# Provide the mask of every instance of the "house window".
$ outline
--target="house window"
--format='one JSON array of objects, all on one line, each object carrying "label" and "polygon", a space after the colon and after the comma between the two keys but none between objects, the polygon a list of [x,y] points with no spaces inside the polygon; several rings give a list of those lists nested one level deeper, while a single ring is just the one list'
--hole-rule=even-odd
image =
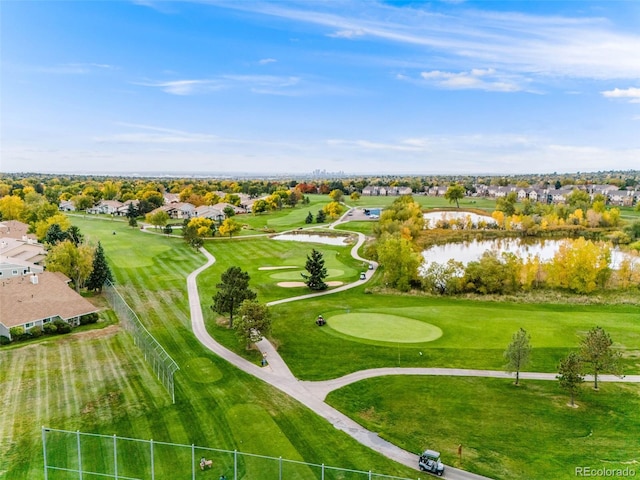
[{"label": "house window", "polygon": [[18,275],[18,270],[12,270],[12,275]]},{"label": "house window", "polygon": [[31,322],[25,324],[25,329],[28,329],[33,327],[35,325]]},{"label": "house window", "polygon": [[49,323],[51,320],[52,319],[48,318],[43,320],[43,324],[45,323]]}]

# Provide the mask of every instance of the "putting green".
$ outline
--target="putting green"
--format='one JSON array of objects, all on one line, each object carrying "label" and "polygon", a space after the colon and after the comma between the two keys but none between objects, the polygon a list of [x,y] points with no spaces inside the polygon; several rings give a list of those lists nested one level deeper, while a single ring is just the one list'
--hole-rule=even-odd
[{"label": "putting green", "polygon": [[421,343],[433,341],[441,337],[443,333],[441,329],[428,323],[405,317],[393,315],[372,313],[350,313],[333,316],[327,319],[329,327],[345,335],[371,340],[393,343]]},{"label": "putting green", "polygon": [[[298,270],[294,271],[290,271],[274,273],[269,276],[272,278],[278,280],[289,280],[300,281],[302,278],[300,273],[309,273],[305,270]],[[337,277],[344,274],[344,270],[336,269],[327,269],[327,278]]]},{"label": "putting green", "polygon": [[202,357],[196,357],[189,360],[183,368],[191,380],[197,383],[212,383],[222,379],[222,373],[213,363],[210,359]]}]

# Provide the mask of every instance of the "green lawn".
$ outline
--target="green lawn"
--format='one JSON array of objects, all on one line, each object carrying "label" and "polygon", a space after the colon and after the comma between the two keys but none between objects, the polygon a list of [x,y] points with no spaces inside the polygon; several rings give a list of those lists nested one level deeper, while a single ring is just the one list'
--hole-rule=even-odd
[{"label": "green lawn", "polygon": [[[302,302],[294,302],[273,307],[274,319],[273,336],[279,346],[279,351],[297,377],[309,380],[329,379],[362,369],[393,366],[412,367],[447,367],[493,369],[501,370],[505,362],[502,355],[514,332],[523,327],[531,334],[533,349],[530,371],[555,372],[560,359],[571,350],[577,348],[582,337],[594,326],[602,326],[613,338],[616,346],[622,349],[626,373],[640,373],[640,309],[636,306],[569,305],[559,304],[520,304],[412,296],[365,294],[365,287],[358,287],[347,292]],[[333,329],[318,328],[313,321],[321,313],[331,326],[331,316],[345,314],[397,315],[434,325],[442,330],[443,335],[436,340],[424,343],[391,345],[387,342],[350,337],[335,333]]]},{"label": "green lawn", "polygon": [[[390,206],[398,197],[396,196],[362,196],[359,200],[354,202],[350,198],[345,197],[344,203],[350,206],[370,208]],[[451,203],[443,197],[428,196],[419,194],[414,194],[413,199],[421,205],[425,209],[431,208],[454,207],[457,205]],[[476,208],[491,211],[495,210],[495,200],[478,197],[480,198],[466,197],[460,201],[460,208]]]},{"label": "green lawn", "polygon": [[[191,333],[186,291],[186,275],[206,261],[180,239],[144,233],[117,220],[73,217],[73,221],[91,242],[101,240],[119,288],[147,327],[182,368],[176,375],[176,405],[159,385],[124,332],[113,332],[98,339],[90,335],[61,337],[18,348],[0,349],[0,398],[6,406],[0,413],[0,477],[29,480],[43,478],[39,426],[118,435],[239,450],[363,470],[408,476],[416,474],[370,451],[282,393],[233,368],[204,349]],[[401,295],[368,294],[371,284],[336,294],[272,307],[274,319],[273,340],[296,376],[303,379],[327,379],[365,368],[397,366],[424,367],[503,368],[502,354],[514,331],[523,326],[532,335],[533,355],[529,370],[555,371],[558,361],[577,345],[588,329],[599,324],[607,330],[623,353],[626,373],[640,373],[640,308],[627,305],[512,304]],[[345,401],[342,407],[387,438],[414,452],[426,447],[440,448],[448,462],[458,442],[468,447],[463,467],[506,478],[560,478],[601,446],[616,450],[607,460],[619,463],[629,449],[638,452],[638,388],[607,385],[596,396],[585,387],[580,410],[564,410],[565,398],[554,383],[527,382],[521,389],[511,389],[508,381],[408,377],[400,379],[372,379],[331,395],[331,402]],[[234,264],[248,271],[261,302],[308,292],[304,289],[284,289],[276,285],[283,270],[259,270],[266,266],[303,266],[312,246],[323,251],[333,280],[354,281],[363,265],[349,257],[350,248],[271,240],[265,237],[207,241],[205,245],[219,261],[198,278],[207,328],[221,343],[258,362],[258,358],[244,351],[230,330],[216,324],[217,316],[209,307],[222,271]],[[438,327],[443,333],[439,339],[415,344],[392,343],[378,338],[354,338],[331,329],[331,318],[343,314],[398,316]],[[256,478],[262,467],[251,460],[240,465],[245,478]],[[318,328],[313,322],[320,312],[329,321],[329,328]],[[87,462],[101,464],[101,449],[97,448]],[[172,471],[172,453],[167,450],[164,470]],[[144,474],[144,462],[130,471],[132,477]],[[588,412],[596,412],[598,421],[589,423]],[[624,431],[636,432],[623,442]],[[70,455],[63,447],[55,455]]]},{"label": "green lawn", "polygon": [[[176,373],[176,405],[171,404],[170,397],[155,378],[126,333],[120,332],[110,337],[93,340],[78,336],[56,337],[45,344],[0,350],[0,374],[2,409],[0,419],[0,478],[31,480],[43,478],[41,438],[41,426],[165,441],[279,456],[316,463],[409,476],[412,472],[365,448],[292,399],[258,380],[237,370],[204,349],[191,333],[186,292],[186,275],[206,260],[189,248],[182,240],[147,234],[128,228],[124,223],[78,217],[73,220],[90,241],[101,241],[114,272],[119,288],[147,327],[182,369]],[[173,451],[164,450],[163,478],[174,478]],[[86,465],[105,463],[100,449],[88,449]],[[240,466],[247,478],[256,478],[256,466],[247,461]],[[141,476],[146,467],[142,461],[138,466],[130,465],[132,477]],[[54,455],[71,455],[70,450],[62,449]],[[211,374],[213,381],[201,378],[204,373]],[[203,300],[209,304],[211,292]],[[210,472],[212,477],[223,472]]]},{"label": "green lawn", "polygon": [[[525,381],[518,388],[508,380],[490,379],[396,376],[365,380],[331,393],[328,397],[329,403],[389,441],[411,451],[429,448],[440,451],[446,464],[457,466],[497,479],[571,479],[576,477],[575,467],[622,469],[628,467],[636,473],[640,443],[640,385],[603,384],[597,393],[585,383],[577,399],[578,409],[567,407],[568,397],[554,381]],[[458,459],[457,448],[460,443],[463,447],[462,464]]]}]

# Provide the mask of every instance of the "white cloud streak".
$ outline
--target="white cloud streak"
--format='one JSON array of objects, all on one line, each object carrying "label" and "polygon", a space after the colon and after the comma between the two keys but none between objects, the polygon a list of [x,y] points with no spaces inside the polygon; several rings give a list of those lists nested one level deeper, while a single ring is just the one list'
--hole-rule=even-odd
[{"label": "white cloud streak", "polygon": [[100,143],[124,143],[165,144],[204,143],[211,143],[220,139],[214,135],[188,132],[179,130],[140,124],[118,123],[119,126],[133,129],[133,131],[94,138],[94,141]]},{"label": "white cloud streak", "polygon": [[474,69],[464,72],[445,72],[437,70],[421,73],[421,77],[429,84],[449,89],[477,89],[486,91],[507,92],[513,92],[520,91],[525,89],[524,80],[517,81],[513,78],[510,79],[496,73],[494,69]]},{"label": "white cloud streak", "polygon": [[274,95],[294,95],[299,94],[292,88],[299,85],[301,78],[292,76],[249,75],[238,75],[228,74],[209,79],[191,79],[164,81],[133,82],[136,85],[157,88],[168,94],[185,96],[190,95],[205,94],[227,89],[239,88],[248,90],[254,93]]},{"label": "white cloud streak", "polygon": [[631,87],[626,89],[614,88],[613,90],[605,91],[600,92],[605,98],[622,99],[628,99],[629,102],[634,103],[640,103],[640,88]]},{"label": "white cloud streak", "polygon": [[[390,42],[421,48],[428,55],[440,54],[455,59],[464,70],[470,61],[482,68],[490,67],[514,73],[540,76],[560,76],[574,78],[609,79],[640,78],[640,33],[619,31],[607,20],[595,17],[539,15],[505,12],[487,12],[461,7],[451,14],[433,13],[427,6],[423,8],[367,3],[367,16],[358,9],[343,12],[321,11],[323,4],[313,3],[314,10],[307,8],[305,4],[233,2],[223,6],[315,25],[330,30],[324,34],[337,38]],[[329,3],[329,8],[336,4]]]}]

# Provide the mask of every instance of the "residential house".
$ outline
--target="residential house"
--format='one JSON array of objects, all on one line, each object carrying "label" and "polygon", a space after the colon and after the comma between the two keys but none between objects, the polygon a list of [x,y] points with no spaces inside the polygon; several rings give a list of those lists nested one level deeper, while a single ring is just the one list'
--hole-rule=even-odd
[{"label": "residential house", "polygon": [[549,195],[552,203],[563,203],[566,201],[566,197],[573,192],[573,188],[562,188],[555,190],[550,190]]},{"label": "residential house", "polygon": [[448,187],[446,186],[435,186],[428,189],[428,195],[437,196],[444,196],[444,195],[448,189]]},{"label": "residential house", "polygon": [[19,275],[0,280],[0,336],[11,338],[9,331],[13,327],[21,326],[27,331],[37,326],[41,327],[47,323],[60,319],[74,326],[79,325],[80,317],[100,310],[68,286],[69,279],[58,272],[43,272],[36,274]]},{"label": "residential house", "polygon": [[139,205],[140,201],[136,199],[132,199],[124,202],[121,207],[117,208],[116,215],[121,216],[126,216],[129,210],[129,205],[132,205],[137,209]]},{"label": "residential house", "polygon": [[58,207],[60,211],[66,212],[75,211],[76,209],[74,202],[70,200],[64,200],[60,202]]},{"label": "residential house", "polygon": [[362,195],[367,196],[393,196],[408,195],[412,194],[412,189],[409,187],[385,186],[372,186],[370,185],[363,188]]},{"label": "residential house", "polygon": [[170,193],[164,193],[163,196],[165,205],[179,203],[180,201],[179,196],[178,194]]},{"label": "residential house", "polygon": [[123,203],[116,200],[101,200],[97,205],[86,210],[90,214],[106,214],[113,215],[117,214],[119,208],[123,207]]},{"label": "residential house", "polygon": [[213,220],[218,221],[225,218],[225,216],[222,210],[216,207],[207,205],[202,205],[194,209],[193,217],[202,218],[207,218]]},{"label": "residential house", "polygon": [[24,268],[29,272],[39,272],[43,271],[42,263],[46,256],[46,251],[43,245],[39,243],[34,239],[25,236],[23,239],[18,239],[7,237],[0,238],[0,264],[6,264],[17,265]]},{"label": "residential house", "polygon": [[160,211],[165,211],[171,219],[189,219],[194,216],[195,206],[192,204],[184,202],[179,202],[175,203],[166,204],[151,211],[151,215]]},{"label": "residential house", "polygon": [[233,209],[235,214],[241,214],[246,213],[246,209],[240,206],[236,206],[229,203],[224,202],[220,202],[220,203],[213,205],[212,207],[223,212],[225,208],[230,207]]},{"label": "residential house", "polygon": [[0,221],[0,238],[9,238],[21,240],[26,241],[29,239],[35,240],[36,236],[32,234],[27,233],[29,229],[29,225],[25,223],[15,220],[7,220],[5,221]]}]

